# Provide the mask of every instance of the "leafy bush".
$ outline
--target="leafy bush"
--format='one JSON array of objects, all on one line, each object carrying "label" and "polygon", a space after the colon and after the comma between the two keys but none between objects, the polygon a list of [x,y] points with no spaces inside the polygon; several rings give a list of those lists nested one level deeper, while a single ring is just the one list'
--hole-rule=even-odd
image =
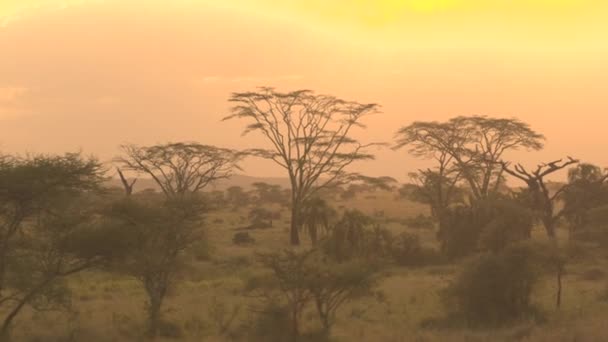
[{"label": "leafy bush", "polygon": [[484,254],[466,266],[462,273],[448,290],[446,298],[449,305],[455,307],[457,311],[465,317],[469,325],[495,326],[533,315],[535,310],[532,304],[532,292],[542,273],[540,268],[542,263],[537,246],[530,244],[519,244],[508,247],[500,253]]}]

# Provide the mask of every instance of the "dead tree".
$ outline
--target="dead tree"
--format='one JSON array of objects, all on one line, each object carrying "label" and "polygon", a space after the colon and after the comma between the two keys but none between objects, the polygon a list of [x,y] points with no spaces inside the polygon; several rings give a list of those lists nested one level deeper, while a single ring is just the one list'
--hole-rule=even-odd
[{"label": "dead tree", "polygon": [[120,168],[116,167],[117,171],[123,185],[127,197],[131,195],[133,191],[134,186],[138,179],[136,178],[135,178],[130,182],[127,180]]},{"label": "dead tree", "polygon": [[513,169],[509,168],[509,163],[502,162],[503,170],[510,175],[526,182],[529,193],[532,197],[534,209],[538,210],[542,222],[547,234],[551,239],[555,239],[556,235],[555,231],[557,223],[565,213],[565,209],[556,210],[556,203],[563,192],[567,189],[568,185],[564,185],[552,193],[548,187],[544,178],[571,165],[579,163],[578,160],[568,157],[567,161],[558,160],[545,164],[541,164],[532,172],[527,171],[521,164],[515,165]]}]

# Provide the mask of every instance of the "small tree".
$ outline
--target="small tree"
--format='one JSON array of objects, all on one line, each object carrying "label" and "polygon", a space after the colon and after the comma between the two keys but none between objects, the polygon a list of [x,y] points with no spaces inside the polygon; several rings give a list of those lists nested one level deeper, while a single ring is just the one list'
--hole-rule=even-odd
[{"label": "small tree", "polygon": [[176,286],[180,269],[182,252],[193,243],[202,238],[200,229],[203,209],[199,200],[195,195],[186,197],[170,198],[162,202],[154,201],[143,202],[134,198],[130,200],[125,200],[115,203],[109,210],[108,214],[116,225],[126,232],[130,238],[131,250],[126,259],[116,266],[118,270],[132,276],[142,284],[147,294],[148,328],[148,334],[153,337],[158,334],[159,326],[162,321],[162,306],[168,292]]},{"label": "small tree", "polygon": [[342,100],[332,96],[319,95],[307,90],[302,90],[285,93],[280,93],[271,88],[260,88],[257,92],[233,93],[229,101],[235,104],[232,109],[232,114],[224,119],[241,118],[251,121],[243,133],[259,132],[271,143],[271,149],[251,149],[250,154],[272,160],[287,171],[291,187],[291,206],[292,211],[290,235],[291,244],[296,245],[300,244],[299,232],[301,224],[301,212],[303,203],[322,189],[356,178],[357,174],[347,172],[347,167],[356,161],[373,159],[372,155],[365,150],[374,144],[362,144],[352,137],[352,131],[356,128],[364,127],[361,123],[362,118],[378,111],[378,104],[364,104]]},{"label": "small tree", "polygon": [[377,268],[370,263],[359,260],[346,263],[337,264],[319,254],[318,253],[313,261],[316,267],[310,277],[308,284],[309,291],[311,292],[315,307],[322,326],[324,335],[329,337],[331,329],[336,320],[337,312],[345,303],[364,296],[370,295],[376,279]]},{"label": "small tree", "polygon": [[252,227],[257,227],[261,228],[272,227],[273,225],[273,221],[275,214],[271,211],[264,208],[258,207],[252,209],[249,213],[249,217],[252,222]]},{"label": "small tree", "polygon": [[261,203],[267,203],[271,204],[284,202],[287,200],[285,197],[280,185],[273,185],[262,182],[257,182],[252,184],[258,201]]},{"label": "small tree", "polygon": [[263,298],[274,298],[277,294],[286,305],[290,314],[289,318],[291,329],[290,341],[296,341],[301,334],[301,328],[300,319],[304,310],[312,303],[317,311],[323,334],[327,337],[336,318],[336,313],[343,304],[365,295],[369,295],[374,284],[378,268],[365,261],[357,260],[339,264],[327,258],[318,250],[314,249],[309,251],[299,253],[288,250],[279,253],[265,254],[260,256],[261,263],[272,271],[270,275],[253,281],[252,288],[261,291]]},{"label": "small tree", "polygon": [[116,160],[123,165],[125,169],[143,173],[151,177],[157,184],[166,196],[176,196],[198,192],[213,182],[230,177],[233,170],[238,167],[237,163],[242,155],[231,150],[197,143],[186,143],[182,142],[140,147],[135,145],[121,145],[124,155]]},{"label": "small tree", "polygon": [[278,300],[284,302],[287,308],[289,320],[290,340],[296,341],[301,333],[301,317],[306,305],[310,302],[312,295],[307,287],[308,277],[310,273],[310,266],[307,262],[309,257],[315,251],[310,251],[302,253],[298,253],[294,251],[286,250],[280,253],[263,254],[259,255],[260,262],[271,271],[271,276],[254,279],[249,283],[249,290],[259,292],[261,297],[272,303],[277,301],[276,295],[279,296]]},{"label": "small tree", "polygon": [[236,210],[237,208],[246,206],[250,201],[250,197],[248,193],[244,191],[243,187],[237,186],[232,186],[226,189],[226,193],[227,201],[232,204],[233,208]]}]

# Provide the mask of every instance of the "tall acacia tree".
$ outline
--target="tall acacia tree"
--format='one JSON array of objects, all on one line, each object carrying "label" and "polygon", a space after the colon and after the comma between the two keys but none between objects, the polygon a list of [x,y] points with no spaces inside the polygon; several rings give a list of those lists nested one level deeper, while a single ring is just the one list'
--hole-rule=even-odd
[{"label": "tall acacia tree", "polygon": [[352,137],[353,129],[365,127],[360,121],[365,116],[378,112],[379,105],[373,103],[369,104],[347,101],[332,96],[316,94],[308,89],[284,93],[278,92],[273,88],[265,87],[252,92],[233,93],[229,101],[234,104],[231,115],[227,116],[224,120],[236,118],[249,120],[249,124],[244,131],[243,135],[253,132],[261,133],[271,144],[271,149],[253,149],[249,152],[256,156],[272,160],[287,171],[291,187],[291,206],[292,210],[290,239],[293,246],[300,243],[299,230],[301,223],[302,204],[320,190],[349,180],[360,179],[360,175],[346,171],[347,167],[356,161],[374,159],[374,155],[367,153],[367,148],[376,144],[363,144]]},{"label": "tall acacia tree", "polygon": [[222,179],[229,178],[235,168],[239,168],[237,164],[242,155],[232,150],[191,142],[189,143],[181,142],[147,146],[126,145],[120,146],[125,154],[116,160],[123,165],[125,169],[146,174],[154,180],[166,196],[173,197],[200,191],[213,182]]},{"label": "tall acacia tree", "polygon": [[428,122],[416,122],[399,130],[396,135],[396,145],[392,148],[396,150],[409,147],[409,152],[412,156],[435,160],[436,166],[409,174],[416,187],[416,191],[412,194],[415,199],[429,204],[433,216],[437,218],[441,225],[446,211],[450,204],[454,202],[458,183],[461,179],[462,171],[455,167],[454,158],[450,152],[451,148],[464,145],[465,140],[455,128],[455,126],[448,123]]},{"label": "tall acacia tree", "polygon": [[435,171],[440,179],[460,177],[469,185],[470,191],[474,199],[479,200],[498,190],[504,180],[502,168],[500,162],[508,151],[521,149],[538,150],[543,147],[544,136],[531,129],[529,125],[517,119],[495,118],[484,116],[460,116],[444,122],[415,122],[399,130],[396,134],[396,143],[395,148],[409,147],[409,151],[413,156],[436,159],[438,165]]}]

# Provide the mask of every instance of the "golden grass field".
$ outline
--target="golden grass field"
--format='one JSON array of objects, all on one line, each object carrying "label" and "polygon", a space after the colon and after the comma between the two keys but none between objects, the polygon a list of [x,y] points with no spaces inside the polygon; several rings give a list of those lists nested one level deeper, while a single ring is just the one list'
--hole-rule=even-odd
[{"label": "golden grass field", "polygon": [[[559,311],[554,308],[554,282],[548,278],[536,292],[535,297],[546,318],[544,322],[525,322],[511,328],[496,330],[430,329],[421,326],[423,322],[441,317],[444,311],[439,294],[460,270],[462,264],[416,268],[390,267],[376,290],[377,296],[349,303],[341,309],[332,336],[333,341],[564,341],[572,342],[608,341],[608,302],[601,299],[608,281],[606,277],[607,263],[604,252],[582,248],[586,257],[568,264],[564,282],[563,305]],[[236,330],[252,316],[247,307],[254,300],[243,295],[243,287],[248,277],[262,270],[255,260],[255,252],[281,249],[287,246],[289,217],[285,208],[281,220],[275,222],[274,228],[250,231],[256,241],[254,245],[242,247],[232,244],[232,237],[236,228],[246,225],[247,208],[236,211],[229,210],[210,213],[206,221],[210,247],[196,245],[188,253],[184,278],[165,304],[164,318],[178,325],[181,333],[180,341],[231,341],[230,337],[222,337],[212,311],[220,305],[230,310],[240,306],[239,313],[229,329]],[[73,293],[73,303],[71,312],[25,312],[18,320],[13,331],[16,341],[139,341],[145,328],[144,293],[135,280],[99,271],[78,275],[69,279]],[[427,212],[426,206],[403,200],[398,200],[393,193],[377,192],[369,194],[360,194],[356,200],[335,203],[336,207],[357,208],[371,215],[384,210],[383,217],[397,220]],[[409,230],[419,235],[426,245],[435,245],[434,231],[408,228],[398,223],[389,223],[390,230]],[[313,313],[305,315],[305,324],[317,324]],[[540,228],[534,238],[543,239],[543,234]]]}]

